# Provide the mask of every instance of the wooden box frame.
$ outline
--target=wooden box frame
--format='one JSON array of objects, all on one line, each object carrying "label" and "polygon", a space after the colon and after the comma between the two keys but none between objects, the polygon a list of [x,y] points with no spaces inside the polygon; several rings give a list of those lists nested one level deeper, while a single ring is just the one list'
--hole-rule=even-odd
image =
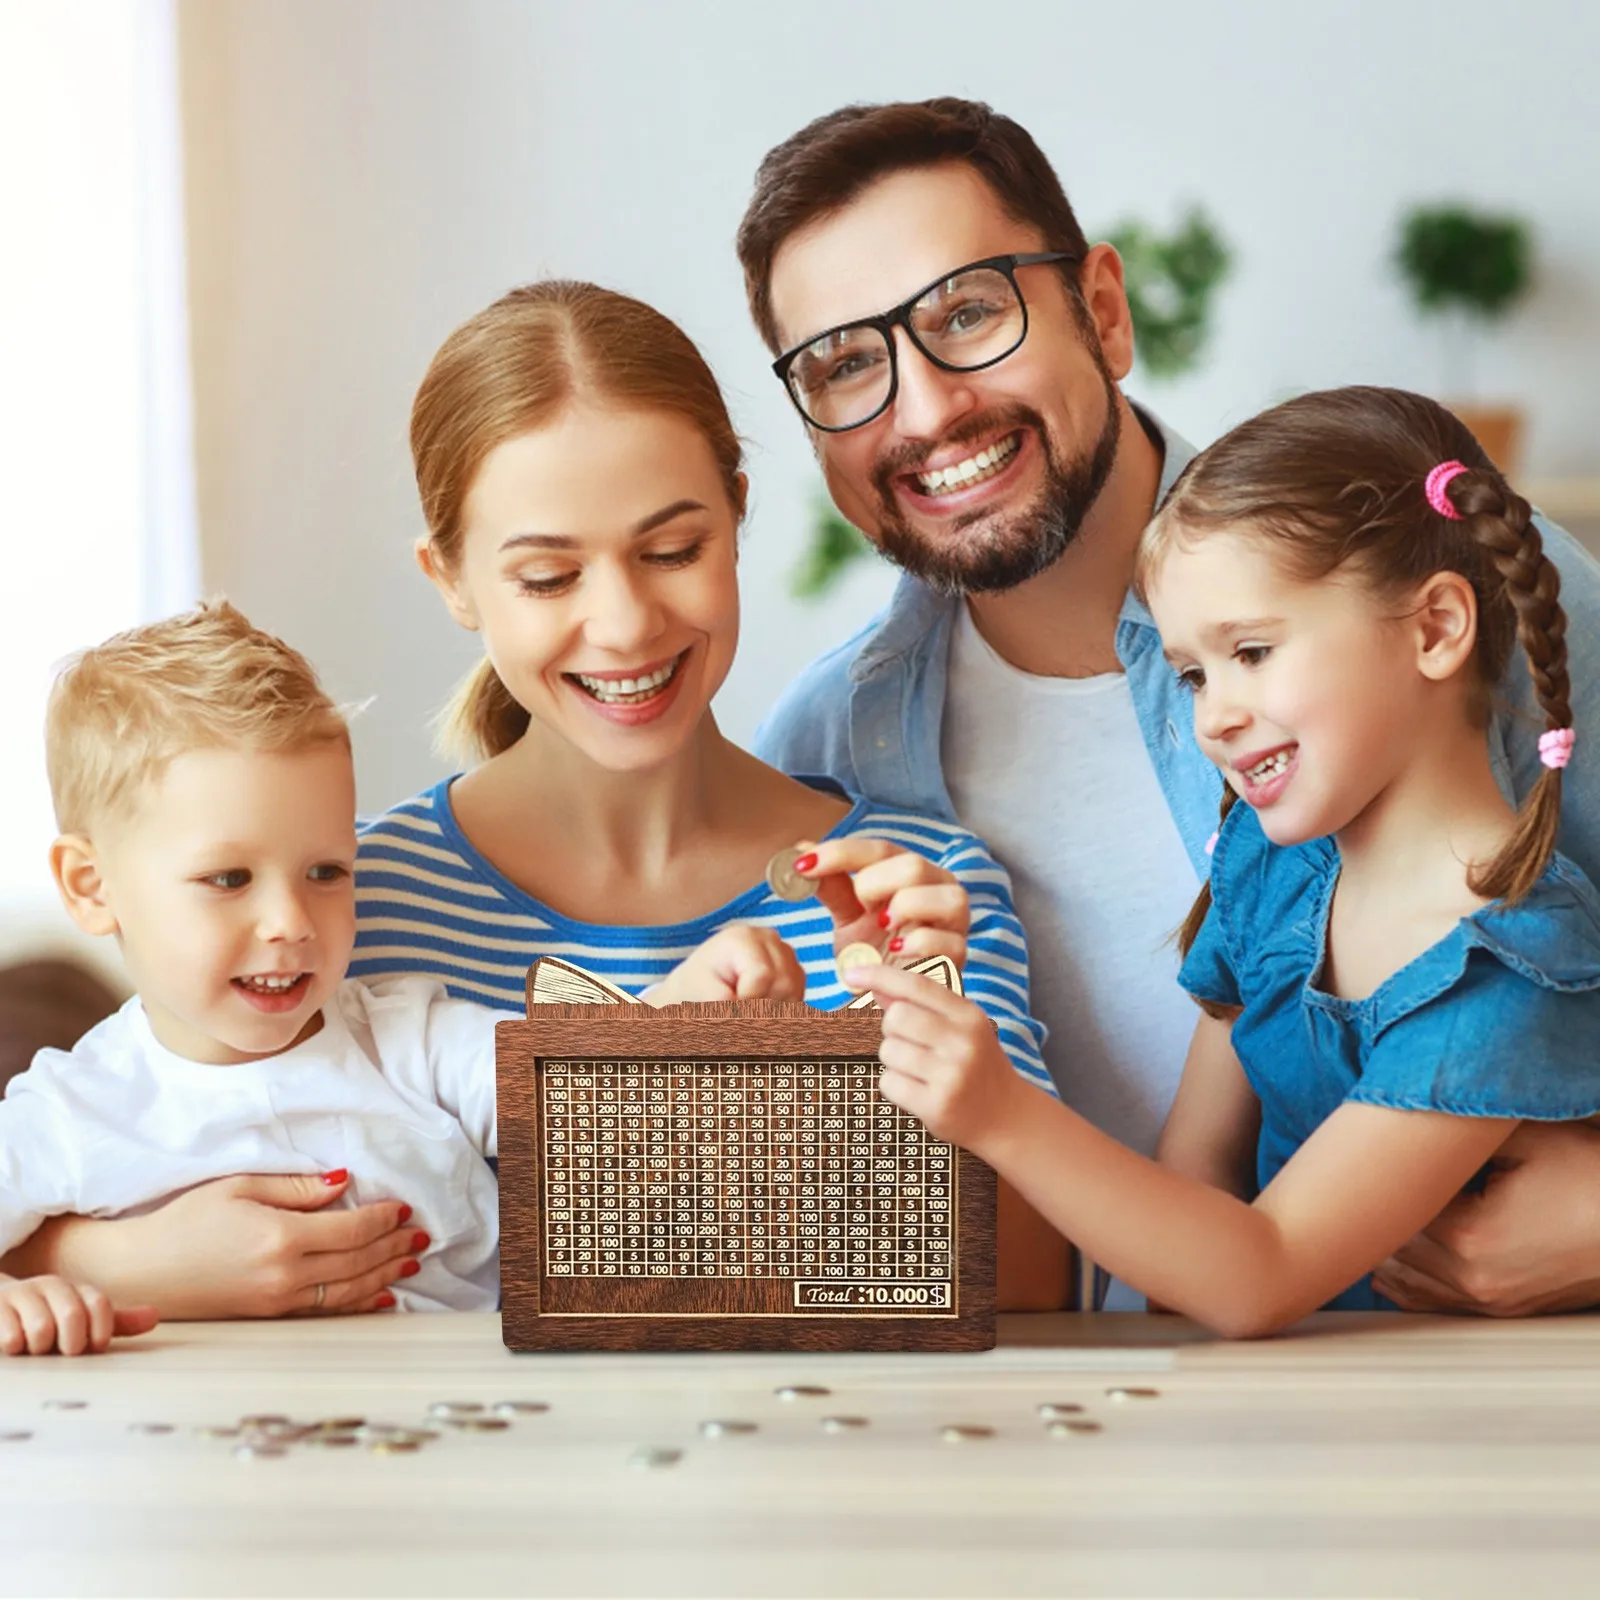
[{"label": "wooden box frame", "polygon": [[[850,1305],[790,1311],[799,1293],[820,1280],[769,1277],[552,1276],[547,1270],[542,1184],[547,1132],[540,1088],[545,1064],[626,1059],[685,1063],[737,1063],[779,1074],[793,1062],[837,1062],[873,1065],[874,1112],[883,1104],[874,1080],[883,1013],[875,1008],[822,1012],[793,1001],[746,1001],[654,1007],[638,1005],[530,1004],[527,1019],[501,1022],[497,1032],[503,1340],[513,1350],[980,1350],[994,1346],[995,1177],[991,1169],[968,1152],[949,1145],[954,1186],[949,1304],[905,1315],[861,1303],[862,1293],[878,1293],[870,1279],[849,1292]],[[895,1107],[896,1125],[924,1132]]]}]

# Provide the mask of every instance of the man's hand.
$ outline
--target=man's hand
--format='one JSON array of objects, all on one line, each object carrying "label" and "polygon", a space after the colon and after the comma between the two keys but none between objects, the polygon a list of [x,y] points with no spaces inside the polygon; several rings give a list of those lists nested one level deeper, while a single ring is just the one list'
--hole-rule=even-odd
[{"label": "man's hand", "polygon": [[147,1332],[157,1325],[157,1315],[151,1307],[114,1308],[108,1297],[96,1288],[49,1275],[22,1279],[0,1277],[0,1355],[40,1355],[56,1352],[68,1356],[105,1351],[114,1336],[132,1336]]},{"label": "man's hand", "polygon": [[643,995],[650,1005],[741,999],[804,1000],[806,984],[804,971],[795,952],[774,930],[760,925],[734,924],[709,937],[661,982]]},{"label": "man's hand", "polygon": [[1484,1192],[1460,1196],[1375,1273],[1374,1286],[1406,1311],[1467,1313],[1505,1317],[1579,1310],[1600,1303],[1600,1129],[1581,1123],[1523,1123],[1498,1152]]}]

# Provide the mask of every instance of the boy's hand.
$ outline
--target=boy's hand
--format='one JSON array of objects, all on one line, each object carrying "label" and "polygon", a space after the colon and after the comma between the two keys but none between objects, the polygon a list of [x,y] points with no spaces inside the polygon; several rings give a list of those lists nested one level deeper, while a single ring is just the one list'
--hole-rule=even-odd
[{"label": "boy's hand", "polygon": [[1003,1051],[989,1018],[972,1002],[921,976],[890,967],[872,966],[845,975],[845,981],[871,991],[884,1009],[880,1086],[886,1097],[921,1120],[937,1135],[981,1154],[989,1139],[1026,1110],[1016,1097],[1033,1091],[1019,1079]]},{"label": "boy's hand", "polygon": [[884,950],[890,962],[905,963],[936,955],[947,955],[959,969],[965,966],[970,915],[967,893],[955,875],[913,851],[885,839],[855,836],[815,844],[794,866],[799,875],[815,882],[815,894],[833,918],[836,953],[856,941]]},{"label": "boy's hand", "polygon": [[662,981],[642,997],[655,1006],[686,1002],[758,998],[804,1000],[806,976],[794,951],[774,930],[763,926],[737,924],[724,928],[703,943]]},{"label": "boy's hand", "polygon": [[148,1332],[157,1325],[157,1314],[149,1307],[117,1309],[100,1290],[51,1275],[22,1279],[0,1277],[0,1351],[8,1356],[49,1354],[53,1351],[70,1356],[105,1350],[114,1336],[130,1336]]}]

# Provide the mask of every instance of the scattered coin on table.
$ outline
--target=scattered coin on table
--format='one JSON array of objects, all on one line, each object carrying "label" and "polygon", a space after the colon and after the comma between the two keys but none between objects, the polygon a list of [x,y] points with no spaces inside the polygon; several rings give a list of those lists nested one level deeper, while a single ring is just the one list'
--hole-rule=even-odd
[{"label": "scattered coin on table", "polygon": [[751,1434],[757,1431],[758,1425],[753,1421],[734,1419],[712,1419],[703,1421],[699,1425],[699,1431],[708,1438],[715,1438]]},{"label": "scattered coin on table", "polygon": [[153,1436],[170,1435],[176,1430],[173,1424],[162,1422],[136,1422],[129,1425],[129,1431],[137,1434]]},{"label": "scattered coin on table", "polygon": [[1069,1416],[1082,1414],[1085,1410],[1084,1404],[1073,1402],[1044,1402],[1037,1407],[1038,1414],[1043,1421],[1059,1420]]},{"label": "scattered coin on table", "polygon": [[236,1458],[249,1460],[262,1459],[276,1459],[286,1457],[289,1453],[287,1447],[281,1444],[244,1442],[234,1447],[233,1453]]},{"label": "scattered coin on table", "polygon": [[1045,1432],[1052,1437],[1065,1437],[1100,1433],[1103,1429],[1103,1424],[1094,1420],[1068,1418],[1048,1421],[1045,1425]]},{"label": "scattered coin on table", "polygon": [[1106,1389],[1106,1394],[1113,1402],[1124,1403],[1131,1400],[1150,1399],[1159,1397],[1159,1391],[1152,1387],[1128,1386],[1119,1386]]},{"label": "scattered coin on table", "polygon": [[777,1388],[774,1392],[777,1398],[783,1401],[792,1401],[804,1398],[826,1397],[832,1392],[826,1387],[814,1385],[788,1385]]},{"label": "scattered coin on table", "polygon": [[0,1429],[0,1442],[7,1443],[13,1443],[24,1442],[31,1439],[33,1435],[29,1429]]},{"label": "scattered coin on table", "polygon": [[511,1416],[534,1415],[547,1413],[550,1408],[549,1404],[542,1401],[515,1400],[496,1402],[493,1407],[495,1413],[502,1416]]},{"label": "scattered coin on table", "polygon": [[370,1454],[381,1455],[415,1454],[421,1449],[420,1443],[411,1439],[399,1436],[372,1441],[367,1447]]},{"label": "scattered coin on table", "polygon": [[86,1409],[89,1402],[79,1399],[47,1399],[42,1402],[42,1408],[47,1409],[65,1411],[74,1411]]},{"label": "scattered coin on table", "polygon": [[461,1431],[478,1432],[496,1432],[510,1429],[511,1423],[507,1418],[500,1416],[449,1416],[443,1419],[448,1425]]},{"label": "scattered coin on table", "polygon": [[435,1402],[428,1407],[430,1415],[445,1419],[450,1419],[483,1413],[486,1409],[484,1404],[477,1402]]},{"label": "scattered coin on table", "polygon": [[667,1468],[676,1465],[682,1458],[683,1452],[677,1449],[665,1448],[640,1448],[632,1452],[628,1459],[629,1466],[636,1469],[647,1470]]},{"label": "scattered coin on table", "polygon": [[995,1435],[996,1430],[992,1426],[971,1424],[952,1424],[940,1428],[940,1437],[944,1442],[956,1444],[988,1439]]},{"label": "scattered coin on table", "polygon": [[869,1418],[852,1415],[824,1416],[819,1424],[823,1431],[831,1433],[840,1433],[863,1429],[869,1426]]},{"label": "scattered coin on table", "polygon": [[776,897],[788,902],[801,902],[815,895],[815,883],[794,871],[795,863],[809,851],[791,846],[773,855],[767,864],[765,875],[768,886]]}]

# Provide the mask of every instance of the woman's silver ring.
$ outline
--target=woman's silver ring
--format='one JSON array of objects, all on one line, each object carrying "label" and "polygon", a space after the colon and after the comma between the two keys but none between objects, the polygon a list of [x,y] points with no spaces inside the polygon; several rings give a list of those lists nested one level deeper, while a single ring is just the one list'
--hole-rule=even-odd
[{"label": "woman's silver ring", "polygon": [[316,1286],[312,1309],[319,1310],[323,1308],[326,1296],[326,1284],[319,1282]]}]

